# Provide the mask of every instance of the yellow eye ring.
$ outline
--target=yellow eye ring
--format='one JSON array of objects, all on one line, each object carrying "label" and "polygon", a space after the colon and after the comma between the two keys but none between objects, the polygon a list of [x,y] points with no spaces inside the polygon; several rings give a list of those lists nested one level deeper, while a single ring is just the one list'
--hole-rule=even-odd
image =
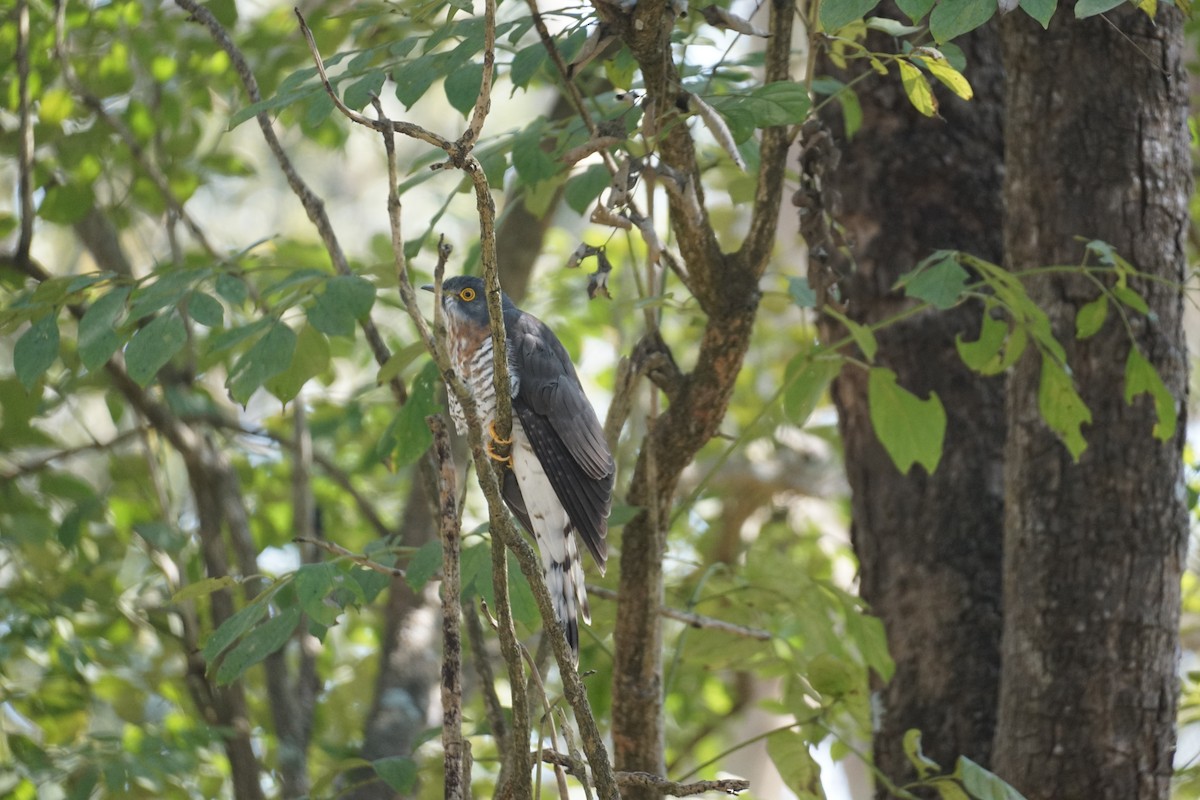
[{"label": "yellow eye ring", "polygon": [[473,288],[468,287],[462,289],[459,294],[461,299],[466,302],[470,302],[475,299],[476,293]]}]

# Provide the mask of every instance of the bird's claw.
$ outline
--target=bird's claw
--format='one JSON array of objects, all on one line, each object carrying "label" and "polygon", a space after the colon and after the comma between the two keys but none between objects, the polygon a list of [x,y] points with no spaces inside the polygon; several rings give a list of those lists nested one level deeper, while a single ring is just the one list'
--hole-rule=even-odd
[{"label": "bird's claw", "polygon": [[489,422],[488,431],[492,441],[497,444],[503,446],[508,446],[512,444],[514,439],[510,438],[505,439],[499,436],[495,427],[495,421],[493,420]]},{"label": "bird's claw", "polygon": [[488,426],[488,432],[489,436],[485,439],[484,446],[485,451],[490,458],[496,461],[507,465],[509,469],[513,469],[513,461],[511,453],[503,454],[498,454],[494,449],[495,445],[506,448],[510,446],[513,441],[511,437],[506,439],[499,436],[495,428],[495,423],[493,419]]}]

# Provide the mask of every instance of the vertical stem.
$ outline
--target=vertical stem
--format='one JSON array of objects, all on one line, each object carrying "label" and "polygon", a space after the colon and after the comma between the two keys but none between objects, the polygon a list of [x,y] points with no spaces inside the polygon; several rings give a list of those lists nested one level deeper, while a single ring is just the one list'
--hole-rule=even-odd
[{"label": "vertical stem", "polygon": [[31,101],[29,87],[29,45],[30,31],[28,0],[19,0],[17,10],[17,47],[16,58],[18,73],[19,111],[19,135],[18,139],[19,169],[20,231],[16,257],[18,265],[28,263],[32,240],[34,215],[32,179],[34,148],[34,141],[31,112]]},{"label": "vertical stem", "polygon": [[433,453],[438,466],[438,506],[443,555],[442,602],[443,660],[441,675],[441,698],[443,713],[442,737],[444,754],[444,797],[448,800],[461,800],[467,795],[462,727],[462,690],[460,608],[460,531],[457,511],[455,470],[449,438],[443,418],[433,414],[425,419],[433,434]]}]

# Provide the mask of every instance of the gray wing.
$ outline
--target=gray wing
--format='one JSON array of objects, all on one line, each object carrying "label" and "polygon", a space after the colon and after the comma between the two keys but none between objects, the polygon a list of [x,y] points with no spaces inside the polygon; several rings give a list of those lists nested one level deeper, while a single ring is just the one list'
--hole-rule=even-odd
[{"label": "gray wing", "polygon": [[615,468],[601,425],[582,388],[568,354],[552,331],[537,319],[521,311],[506,318],[510,362],[519,376],[518,389],[513,399],[513,408],[559,499],[586,545],[602,568],[607,554],[606,536]]}]

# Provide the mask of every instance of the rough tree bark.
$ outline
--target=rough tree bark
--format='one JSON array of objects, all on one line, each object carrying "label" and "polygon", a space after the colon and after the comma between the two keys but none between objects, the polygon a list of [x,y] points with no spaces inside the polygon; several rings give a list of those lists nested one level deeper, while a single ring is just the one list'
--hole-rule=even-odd
[{"label": "rough tree bark", "polygon": [[[1187,80],[1183,66],[1183,22],[1176,8],[1160,6],[1157,20],[1131,10],[1115,10],[1102,17],[1077,22],[1062,8],[1048,32],[1016,13],[1001,27],[1008,86],[1005,256],[1011,269],[1080,262],[1082,246],[1074,236],[1103,238],[1154,280],[1133,282],[1149,303],[1152,316],[1130,313],[1128,331],[1112,311],[1096,337],[1074,341],[1075,312],[1098,291],[1078,275],[1053,273],[1029,284],[1034,299],[1046,309],[1066,350],[1077,386],[1094,419],[1084,430],[1089,445],[1077,464],[1049,432],[1038,414],[1038,359],[1028,353],[1010,378],[1008,408],[1004,662],[993,767],[1031,800],[1055,798],[1168,798],[1174,740],[1179,586],[1187,533],[1182,470],[1187,363],[1181,325],[1184,242],[1191,184],[1187,126]],[[1168,443],[1151,438],[1155,409],[1145,395],[1128,406],[1122,390],[1130,338],[1161,374],[1177,403],[1181,422]]]},{"label": "rough tree bark", "polygon": [[[906,729],[921,729],[925,753],[948,767],[960,753],[986,765],[989,761],[999,677],[1004,418],[1003,380],[978,378],[963,365],[953,344],[956,334],[974,340],[981,308],[974,303],[943,313],[926,313],[880,331],[877,362],[896,371],[900,384],[920,395],[936,390],[946,408],[948,423],[942,462],[932,476],[917,466],[906,477],[897,470],[875,436],[868,413],[866,371],[847,367],[833,386],[852,494],[852,539],[861,567],[861,594],[884,623],[897,672],[889,683],[880,687],[883,715],[873,745],[877,766],[899,783],[916,777],[901,747]],[[858,85],[864,124],[851,141],[841,141],[842,160],[829,183],[842,199],[838,221],[845,226],[858,265],[842,286],[850,318],[872,324],[896,314],[910,303],[892,289],[897,279],[937,248],[956,248],[999,262],[1002,249],[1001,213],[1003,76],[997,30],[990,26],[961,39],[975,96],[971,103],[940,93],[942,120],[923,117],[911,106],[897,80],[868,79]],[[895,43],[878,33],[866,44],[883,51]]]}]

